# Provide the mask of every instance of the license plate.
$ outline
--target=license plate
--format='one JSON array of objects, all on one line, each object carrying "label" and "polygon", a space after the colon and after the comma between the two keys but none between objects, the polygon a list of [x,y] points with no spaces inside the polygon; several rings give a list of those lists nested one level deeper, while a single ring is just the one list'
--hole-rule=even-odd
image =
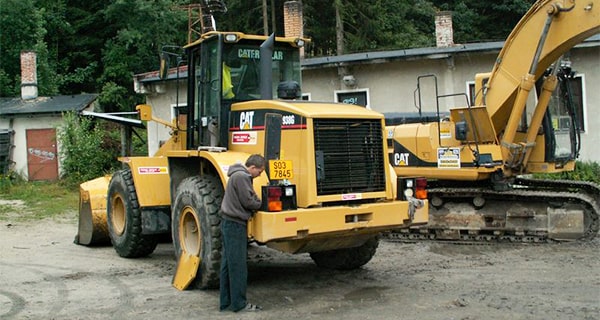
[{"label": "license plate", "polygon": [[293,178],[293,168],[291,160],[269,160],[269,178],[273,180],[289,179]]}]

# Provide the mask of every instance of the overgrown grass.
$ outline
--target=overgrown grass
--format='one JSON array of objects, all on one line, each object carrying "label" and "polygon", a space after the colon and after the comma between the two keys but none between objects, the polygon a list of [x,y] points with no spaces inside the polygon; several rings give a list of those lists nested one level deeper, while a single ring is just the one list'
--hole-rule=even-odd
[{"label": "overgrown grass", "polygon": [[539,174],[533,175],[537,178],[546,179],[561,179],[583,181],[589,181],[594,182],[600,184],[600,163],[591,161],[587,162],[577,161],[575,170],[571,172],[566,172],[551,174]]},{"label": "overgrown grass", "polygon": [[35,182],[13,181],[14,182],[1,184],[0,193],[0,221],[12,221],[17,222],[39,220],[48,218],[75,219],[77,215],[79,194],[78,188],[58,182]]}]

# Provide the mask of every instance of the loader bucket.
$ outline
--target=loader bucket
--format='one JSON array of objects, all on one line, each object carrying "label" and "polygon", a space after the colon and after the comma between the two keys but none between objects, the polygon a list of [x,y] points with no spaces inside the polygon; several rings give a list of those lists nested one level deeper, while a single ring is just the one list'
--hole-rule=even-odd
[{"label": "loader bucket", "polygon": [[80,184],[79,216],[78,233],[75,239],[75,243],[88,246],[105,245],[110,244],[110,240],[108,231],[106,205],[106,199],[108,187],[111,177],[109,176],[103,176]]}]

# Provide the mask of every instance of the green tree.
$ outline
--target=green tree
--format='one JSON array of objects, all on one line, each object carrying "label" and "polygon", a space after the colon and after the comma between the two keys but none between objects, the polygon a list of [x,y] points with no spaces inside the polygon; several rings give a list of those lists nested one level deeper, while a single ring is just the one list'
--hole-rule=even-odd
[{"label": "green tree", "polygon": [[[186,38],[187,18],[184,11],[176,10],[174,1],[166,0],[147,1],[143,0],[113,0],[104,10],[104,23],[112,29],[113,36],[105,42],[102,52],[102,63],[103,69],[98,85],[102,87],[102,95],[106,101],[111,101],[117,105],[103,105],[106,111],[124,110],[131,111],[136,104],[142,102],[142,97],[135,94],[131,83],[132,75],[158,69],[158,56],[163,45],[183,44]],[[112,92],[120,93],[127,92],[125,96],[111,97]],[[103,92],[106,88],[109,92]],[[119,87],[126,89],[120,90]]]},{"label": "green tree", "polygon": [[455,43],[462,43],[488,41],[500,41],[505,40],[514,27],[536,0],[501,0],[489,2],[488,1],[470,0],[449,1],[443,0],[432,0],[433,4],[441,10],[449,10],[453,12],[453,23]]},{"label": "green tree", "polygon": [[80,117],[72,112],[63,114],[64,124],[58,131],[58,140],[61,146],[60,153],[62,168],[62,178],[69,182],[76,184],[101,176],[111,171],[116,164],[116,157],[119,153],[112,147],[107,147],[106,143],[110,143],[111,139],[106,139],[108,132],[102,129],[100,123],[97,124],[87,117]]},{"label": "green tree", "polygon": [[42,8],[36,8],[34,0],[1,0],[0,5],[0,85],[0,96],[18,96],[20,91],[20,53],[24,50],[32,50],[37,52],[38,80],[39,95],[52,95],[57,93],[58,89],[54,81],[55,70],[48,58],[48,50],[44,38],[47,32],[44,17],[46,11]]},{"label": "green tree", "polygon": [[110,38],[110,28],[104,24],[102,12],[107,2],[78,0],[39,0],[39,5],[45,8],[48,13],[46,17],[49,32],[45,39],[50,49],[50,53],[57,66],[57,74],[60,94],[77,94],[85,92],[98,92],[97,80],[101,74],[100,64],[102,49],[105,39]]}]

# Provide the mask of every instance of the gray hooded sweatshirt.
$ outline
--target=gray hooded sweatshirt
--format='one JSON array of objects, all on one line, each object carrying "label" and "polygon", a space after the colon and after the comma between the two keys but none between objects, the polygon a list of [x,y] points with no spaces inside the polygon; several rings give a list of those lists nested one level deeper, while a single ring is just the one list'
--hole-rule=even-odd
[{"label": "gray hooded sweatshirt", "polygon": [[229,179],[227,183],[225,192],[221,207],[221,214],[223,218],[237,222],[246,225],[248,219],[252,216],[254,211],[258,210],[261,206],[261,201],[258,197],[253,188],[252,177],[245,167],[241,164],[234,164],[229,167],[228,173]]}]

